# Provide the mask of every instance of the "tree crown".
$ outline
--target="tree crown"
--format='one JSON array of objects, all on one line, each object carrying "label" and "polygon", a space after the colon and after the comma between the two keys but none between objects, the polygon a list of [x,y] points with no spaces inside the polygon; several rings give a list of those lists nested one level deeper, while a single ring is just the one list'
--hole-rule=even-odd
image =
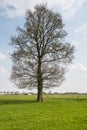
[{"label": "tree crown", "polygon": [[36,5],[34,9],[34,11],[28,10],[27,9],[26,15],[26,19],[24,29],[18,27],[18,35],[11,38],[11,45],[16,47],[14,48],[16,48],[12,55],[13,62],[14,64],[12,68],[12,73],[11,78],[14,82],[19,88],[33,87],[44,88],[53,87],[56,85],[60,85],[64,79],[65,69],[66,71],[66,65],[72,62],[74,50],[74,48],[70,43],[64,42],[64,39],[67,35],[66,31],[62,28],[64,28],[64,24],[63,24],[61,15],[58,13],[53,12],[53,11],[48,9],[46,5]]}]

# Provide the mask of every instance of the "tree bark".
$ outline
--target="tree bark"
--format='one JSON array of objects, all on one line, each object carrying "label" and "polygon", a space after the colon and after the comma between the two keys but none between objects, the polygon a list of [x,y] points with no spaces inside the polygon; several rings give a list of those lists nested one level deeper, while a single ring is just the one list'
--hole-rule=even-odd
[{"label": "tree bark", "polygon": [[39,88],[38,86],[38,90],[37,101],[39,102],[43,102],[43,99],[42,88]]},{"label": "tree bark", "polygon": [[42,92],[43,88],[43,82],[41,68],[41,59],[39,59],[38,66],[37,77],[38,87],[37,85],[38,90],[37,99],[38,102],[43,102],[43,96]]}]

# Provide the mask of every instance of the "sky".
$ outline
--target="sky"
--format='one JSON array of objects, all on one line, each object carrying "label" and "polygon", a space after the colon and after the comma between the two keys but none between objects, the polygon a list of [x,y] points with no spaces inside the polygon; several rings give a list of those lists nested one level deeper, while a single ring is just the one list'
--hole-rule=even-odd
[{"label": "sky", "polygon": [[10,45],[9,46],[11,36],[13,36],[16,34],[16,30],[17,26],[23,27],[25,20],[25,13],[27,9],[29,9],[33,10],[34,6],[37,4],[42,4],[40,3],[47,4],[48,8],[51,9],[56,12],[60,13],[62,16],[63,22],[65,25],[64,29],[65,29],[68,34],[65,40],[75,46],[75,50],[73,64],[68,67],[68,71],[65,75],[65,80],[61,86],[52,90],[55,92],[63,93],[64,92],[74,92],[87,93],[87,0],[0,0],[0,91],[14,91],[18,90],[16,86],[15,88],[14,85],[10,82],[9,77],[10,79],[12,64],[11,57],[10,55],[13,49]]}]

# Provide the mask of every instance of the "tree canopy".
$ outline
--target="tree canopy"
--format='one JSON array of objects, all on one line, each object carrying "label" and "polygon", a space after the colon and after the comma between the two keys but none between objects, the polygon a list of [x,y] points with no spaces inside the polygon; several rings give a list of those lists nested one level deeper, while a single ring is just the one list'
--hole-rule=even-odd
[{"label": "tree canopy", "polygon": [[31,10],[27,10],[25,20],[24,28],[20,28],[20,27],[17,28],[18,32],[18,35],[11,37],[11,41],[10,44],[15,48],[13,53],[12,54],[13,65],[12,68],[11,80],[20,88],[37,88],[38,92],[37,101],[43,101],[43,97],[42,94],[43,88],[46,88],[58,86],[63,82],[64,78],[64,73],[65,75],[67,65],[72,62],[74,50],[74,47],[69,43],[65,42],[65,38],[67,35],[66,31],[64,29],[64,25],[62,21],[62,17],[61,17],[60,13],[56,13],[48,8],[47,5],[36,5],[33,11]]}]

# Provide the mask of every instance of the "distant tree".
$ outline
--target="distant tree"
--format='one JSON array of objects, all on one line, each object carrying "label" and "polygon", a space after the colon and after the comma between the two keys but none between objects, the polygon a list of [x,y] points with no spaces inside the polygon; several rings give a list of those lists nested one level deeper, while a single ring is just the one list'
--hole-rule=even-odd
[{"label": "distant tree", "polygon": [[18,87],[19,88],[37,88],[38,92],[37,97],[37,101],[41,102],[43,101],[43,97],[42,92],[43,92],[43,88],[46,88],[58,86],[63,82],[64,78],[64,76],[67,64],[72,62],[74,50],[74,47],[68,43],[64,42],[64,39],[67,34],[65,30],[63,29],[64,25],[62,21],[61,15],[52,11],[47,8],[47,5],[36,5],[34,9],[35,10],[27,10],[26,14],[26,18],[25,25],[23,29],[19,27],[17,28],[18,32],[18,35],[16,36],[11,37],[11,45],[15,47],[15,49],[12,55],[13,64],[12,69],[11,79]]}]

